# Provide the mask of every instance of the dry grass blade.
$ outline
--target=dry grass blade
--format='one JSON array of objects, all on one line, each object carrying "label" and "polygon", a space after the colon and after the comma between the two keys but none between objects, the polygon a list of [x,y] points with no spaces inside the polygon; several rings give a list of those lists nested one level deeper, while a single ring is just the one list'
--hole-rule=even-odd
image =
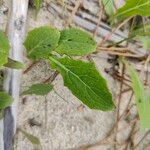
[{"label": "dry grass blade", "polygon": [[72,11],[71,15],[68,20],[66,24],[67,27],[70,26],[71,22],[72,23],[73,18],[75,15],[81,4],[82,0],[77,0],[75,4],[75,6]]},{"label": "dry grass blade", "polygon": [[102,19],[103,11],[104,13],[104,8],[102,4],[102,1],[99,1],[100,9],[99,13],[98,22],[94,31],[93,35],[94,37],[97,36],[98,32],[98,28]]},{"label": "dry grass blade", "polygon": [[[116,119],[117,117],[117,122],[115,130],[116,134],[115,132],[115,140],[117,143],[117,138],[118,124],[120,115],[120,111],[121,99],[122,95],[123,81],[125,69],[125,65],[123,63],[122,72],[122,79],[120,85],[120,90],[118,99],[117,110],[117,114]],[[116,144],[114,144],[114,149],[117,149]]]},{"label": "dry grass blade", "polygon": [[145,133],[145,134],[140,140],[134,147],[134,149],[138,148],[138,147],[143,141],[150,133],[150,130]]},{"label": "dry grass blade", "polygon": [[23,71],[23,74],[25,74],[29,72],[33,67],[39,63],[39,61],[36,61],[32,63]]},{"label": "dry grass blade", "polygon": [[115,33],[115,31],[119,30],[122,26],[126,24],[131,18],[131,17],[127,19],[125,19],[120,25],[119,23],[118,27],[114,28],[111,33],[110,33],[104,37],[100,43],[97,45],[101,46],[105,44],[104,43],[108,40],[109,40],[109,38],[113,35],[111,34]]}]

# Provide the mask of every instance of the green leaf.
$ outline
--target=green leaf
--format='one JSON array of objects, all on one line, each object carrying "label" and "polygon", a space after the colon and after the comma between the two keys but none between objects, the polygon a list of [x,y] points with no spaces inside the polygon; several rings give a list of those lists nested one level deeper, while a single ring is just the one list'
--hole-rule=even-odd
[{"label": "green leaf", "polygon": [[126,0],[126,3],[123,7],[118,10],[115,16],[116,17],[119,19],[123,19],[127,17],[138,15],[145,16],[150,16],[150,0]]},{"label": "green leaf", "polygon": [[133,30],[130,36],[134,37],[137,36],[150,36],[150,23],[147,23],[141,26],[138,26],[137,28]]},{"label": "green leaf", "polygon": [[45,26],[44,27],[40,27],[32,30],[32,31],[29,32],[24,44],[27,50],[27,54],[29,58],[36,60],[43,58],[45,58],[49,55],[51,51],[55,49],[58,44],[58,43],[60,36],[60,32],[56,29],[50,28],[52,27]]},{"label": "green leaf", "polygon": [[139,38],[142,43],[144,48],[148,50],[150,50],[150,36],[146,36],[144,37],[140,36]]},{"label": "green leaf", "polygon": [[23,130],[19,128],[19,132],[20,130],[26,138],[34,145],[40,145],[40,141],[38,137],[37,139],[37,137],[32,135],[33,134],[30,134]]},{"label": "green leaf", "polygon": [[5,92],[0,92],[0,110],[3,109],[4,109],[12,104],[12,100],[13,101],[11,96],[9,95]]},{"label": "green leaf", "polygon": [[69,28],[71,29],[66,29],[61,32],[61,35],[58,47],[56,49],[57,52],[61,54],[65,54],[75,56],[81,56],[94,52],[96,49],[96,43],[93,39],[88,33],[83,31],[79,29],[73,28]]},{"label": "green leaf", "polygon": [[47,95],[53,88],[53,86],[49,84],[37,83],[39,84],[35,84],[28,88],[29,89],[25,91],[21,94],[24,95],[34,94],[37,95]]},{"label": "green leaf", "polygon": [[136,37],[134,38],[140,40],[143,46],[146,50],[150,50],[150,23],[147,23],[143,25],[138,27],[132,31],[132,34],[131,32],[130,37]]},{"label": "green leaf", "polygon": [[3,85],[4,77],[4,73],[1,69],[0,71],[0,91],[4,90],[3,89]]},{"label": "green leaf", "polygon": [[9,42],[7,38],[4,33],[0,30],[0,67],[2,67],[6,62],[7,64],[8,59],[8,56],[10,47]]},{"label": "green leaf", "polygon": [[34,4],[36,9],[36,15],[40,9],[40,8],[42,4],[42,0],[34,0]]},{"label": "green leaf", "polygon": [[14,69],[23,69],[24,68],[24,64],[18,61],[14,60],[10,58],[8,58],[8,62],[5,64],[3,65],[6,67]]},{"label": "green leaf", "polygon": [[110,16],[114,15],[114,5],[113,0],[102,0],[103,6],[104,4],[104,8],[105,10],[107,15]]},{"label": "green leaf", "polygon": [[3,119],[4,115],[4,110],[0,110],[0,120]]},{"label": "green leaf", "polygon": [[127,63],[128,71],[129,69],[129,74],[131,78],[133,91],[134,91],[137,107],[140,119],[141,129],[143,131],[147,129],[150,129],[150,96],[144,88],[144,86],[139,78],[139,76],[133,67],[128,65]]},{"label": "green leaf", "polygon": [[66,57],[64,58],[57,58],[49,57],[50,62],[52,66],[52,68],[58,70],[61,74],[64,80],[64,85],[70,89],[74,95],[90,108],[93,109],[99,109],[104,111],[111,110],[114,108],[114,104],[112,100],[112,96],[107,87],[106,81],[99,73],[93,63],[89,63],[77,60],[70,59]]}]

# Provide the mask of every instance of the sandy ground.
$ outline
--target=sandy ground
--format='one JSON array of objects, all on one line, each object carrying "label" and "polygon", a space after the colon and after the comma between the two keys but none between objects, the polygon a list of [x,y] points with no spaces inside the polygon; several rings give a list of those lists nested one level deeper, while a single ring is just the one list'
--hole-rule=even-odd
[{"label": "sandy ground", "polygon": [[[78,147],[82,145],[91,144],[103,138],[113,125],[115,119],[113,112],[107,112],[95,111],[88,108],[87,107],[83,108],[80,106],[81,104],[70,92],[68,89],[63,86],[63,82],[61,76],[58,76],[53,83],[55,89],[66,101],[57,96],[54,92],[49,93],[46,97],[30,96],[26,97],[26,102],[24,106],[20,104],[18,116],[18,126],[23,129],[37,136],[41,141],[43,150],[65,150],[72,149]],[[23,87],[32,83],[36,83],[41,81],[52,72],[48,69],[50,65],[46,65],[42,62],[31,70],[28,74],[24,75],[23,80]],[[18,150],[29,150],[31,145],[28,145],[26,140],[19,134],[18,138],[19,138],[18,146]],[[31,118],[36,118],[34,119],[43,125],[40,127],[31,127],[28,123],[28,119],[33,119]],[[45,127],[45,98],[47,99],[48,103],[47,108],[48,106],[47,116],[48,114],[47,127]],[[96,64],[101,71],[104,66],[99,65],[103,64],[99,61]],[[105,60],[101,60],[104,64]]]},{"label": "sandy ground", "polygon": [[[35,96],[31,96],[21,97],[19,106],[18,115],[18,127],[36,136],[40,139],[41,143],[42,150],[73,150],[81,146],[94,143],[104,138],[110,130],[114,124],[115,120],[115,111],[109,112],[105,112],[92,110],[82,105],[80,101],[75,98],[68,89],[63,86],[63,81],[61,77],[62,76],[58,76],[53,83],[55,89],[60,96],[57,95],[54,91],[50,92],[47,96],[43,97]],[[49,64],[42,61],[37,64],[27,73],[23,75],[21,89],[24,90],[26,86],[28,86],[34,83],[39,83],[45,80],[51,75],[52,71]],[[30,7],[28,15],[27,30],[43,25],[49,25],[54,26],[60,29],[63,28],[63,21],[49,13],[44,7],[39,12],[37,20],[34,19],[34,12]],[[106,79],[114,97],[116,97],[119,90],[118,83],[114,81],[112,77],[105,73],[105,69],[111,68],[112,64],[107,62],[108,56],[100,53],[96,57],[92,57],[98,69],[103,75]],[[14,149],[17,150],[33,150],[34,148],[32,144],[20,133],[16,134]],[[132,128],[127,127],[117,136],[120,142],[127,139],[129,132]],[[4,29],[6,25],[7,19],[7,11],[5,15],[1,10],[0,25],[0,29]],[[109,144],[93,148],[90,150],[112,150],[114,149],[111,144],[107,145]],[[121,111],[123,111],[127,103],[128,97],[131,93],[127,93],[126,95],[123,95],[123,102],[121,107]],[[31,126],[29,122],[32,118],[41,126]],[[124,119],[119,125],[119,128],[124,128],[128,123]],[[45,102],[47,99],[47,123],[45,123]],[[138,141],[142,136],[142,134],[138,134],[136,140]],[[133,112],[132,117],[137,113],[133,106]],[[4,10],[7,9],[7,2],[6,0]],[[29,64],[31,63],[25,58],[26,63]],[[145,142],[146,144],[149,140],[148,136]],[[137,148],[143,150],[143,144],[141,147]]]}]

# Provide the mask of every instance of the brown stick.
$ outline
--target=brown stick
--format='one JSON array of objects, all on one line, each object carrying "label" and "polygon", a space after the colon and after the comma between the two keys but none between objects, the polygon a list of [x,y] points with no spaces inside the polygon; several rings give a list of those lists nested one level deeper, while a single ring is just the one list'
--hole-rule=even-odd
[{"label": "brown stick", "polygon": [[76,1],[75,6],[72,11],[71,15],[68,20],[66,24],[67,27],[70,26],[71,22],[72,24],[73,17],[74,17],[76,13],[79,8],[82,1],[83,0],[77,0],[77,3]]},{"label": "brown stick", "polygon": [[23,74],[25,74],[29,72],[39,61],[36,61],[32,63],[23,71]]}]

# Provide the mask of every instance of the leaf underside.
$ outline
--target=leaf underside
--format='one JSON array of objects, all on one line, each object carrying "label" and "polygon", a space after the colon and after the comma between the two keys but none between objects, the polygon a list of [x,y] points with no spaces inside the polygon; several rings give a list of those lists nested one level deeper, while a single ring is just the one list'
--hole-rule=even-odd
[{"label": "leaf underside", "polygon": [[81,61],[77,60],[70,59],[66,57],[57,59],[52,57],[49,58],[49,59],[53,69],[54,69],[58,70],[61,74],[64,80],[64,85],[69,88],[74,95],[90,108],[93,109],[99,109],[104,111],[111,110],[114,108],[114,104],[112,100],[112,96],[107,87],[105,79],[102,77],[96,69],[94,65],[94,64]]},{"label": "leaf underside", "polygon": [[40,27],[32,30],[32,31],[29,32],[24,44],[26,48],[28,57],[34,60],[39,60],[37,59],[45,58],[49,55],[51,51],[55,49],[58,44],[58,43],[60,36],[60,32],[56,29],[51,28],[47,26],[43,26],[45,27]]},{"label": "leaf underside", "polygon": [[57,52],[61,54],[65,54],[75,56],[81,56],[94,52],[96,49],[96,43],[92,37],[92,36],[88,34],[89,33],[83,31],[79,29],[73,28],[69,29],[66,29],[62,31],[61,30],[61,34],[59,44],[57,48],[56,49]]}]

